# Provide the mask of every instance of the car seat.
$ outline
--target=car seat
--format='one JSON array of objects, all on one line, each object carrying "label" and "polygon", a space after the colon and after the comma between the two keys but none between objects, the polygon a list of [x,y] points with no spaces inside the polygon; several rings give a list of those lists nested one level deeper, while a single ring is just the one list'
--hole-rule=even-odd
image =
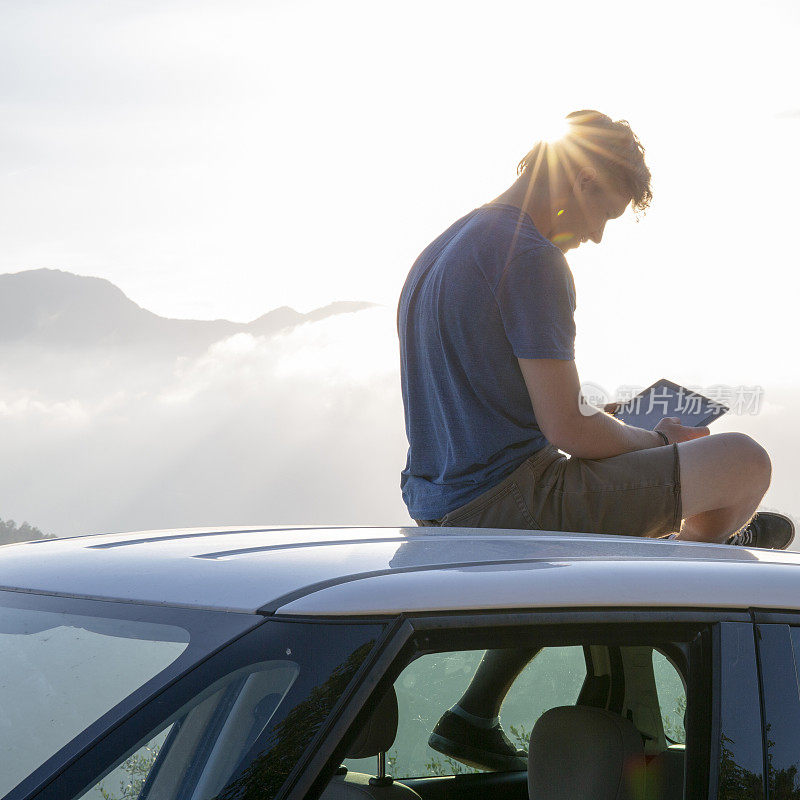
[{"label": "car seat", "polygon": [[632,800],[643,796],[645,776],[644,748],[641,735],[630,721],[619,715],[603,709],[580,706],[566,706],[551,709],[543,714],[533,727],[529,743],[528,784],[530,800]]},{"label": "car seat", "polygon": [[648,790],[647,797],[667,798],[671,800],[682,800],[684,795],[685,767],[685,748],[681,745],[673,745],[649,761],[647,765],[647,782]]},{"label": "car seat", "polygon": [[386,800],[419,800],[420,796],[410,788],[385,775],[385,755],[392,745],[396,737],[398,724],[398,707],[396,694],[393,686],[381,699],[352,744],[347,754],[347,758],[358,759],[377,756],[379,765],[378,777],[349,771],[335,775],[321,796],[320,800],[362,800],[382,798]]}]

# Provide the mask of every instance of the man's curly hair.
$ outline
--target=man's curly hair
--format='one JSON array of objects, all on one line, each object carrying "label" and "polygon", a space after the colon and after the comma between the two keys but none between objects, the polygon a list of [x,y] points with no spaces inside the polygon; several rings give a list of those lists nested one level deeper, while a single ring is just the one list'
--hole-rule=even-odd
[{"label": "man's curly hair", "polygon": [[651,174],[644,160],[644,148],[626,120],[614,121],[606,115],[594,110],[583,110],[570,113],[566,118],[568,129],[566,135],[556,142],[538,142],[534,147],[518,164],[517,174],[535,181],[549,180],[549,171],[555,167],[574,171],[588,163],[608,175],[622,192],[631,195],[634,211],[645,211],[652,201]]}]

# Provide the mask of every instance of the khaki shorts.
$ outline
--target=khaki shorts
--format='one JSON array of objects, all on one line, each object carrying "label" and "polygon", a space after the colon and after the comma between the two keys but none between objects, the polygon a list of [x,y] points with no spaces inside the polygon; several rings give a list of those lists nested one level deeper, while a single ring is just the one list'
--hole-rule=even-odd
[{"label": "khaki shorts", "polygon": [[475,499],[437,520],[415,520],[421,525],[547,530],[656,537],[679,531],[681,522],[681,497],[678,449],[676,445],[640,450],[600,460],[567,457],[549,444],[529,458],[499,484]]}]

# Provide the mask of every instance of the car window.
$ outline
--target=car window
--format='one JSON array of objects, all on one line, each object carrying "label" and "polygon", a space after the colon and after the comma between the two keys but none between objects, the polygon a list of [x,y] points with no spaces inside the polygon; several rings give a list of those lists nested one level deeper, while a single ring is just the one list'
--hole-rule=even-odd
[{"label": "car window", "polygon": [[767,751],[765,762],[769,797],[794,799],[800,796],[800,697],[797,668],[800,642],[800,628],[777,623],[757,625],[758,652],[762,690],[763,713]]},{"label": "car window", "polygon": [[[275,711],[297,677],[299,670],[297,663],[289,661],[272,661],[237,670],[213,686],[180,711],[172,723],[129,756],[110,773],[97,782],[80,800],[126,800],[143,797],[174,797],[181,786],[187,800],[213,797],[224,787],[226,780],[266,727]],[[191,792],[187,790],[186,776],[191,774]]]},{"label": "car window", "polygon": [[[429,654],[416,659],[403,671],[395,683],[398,702],[398,732],[393,746],[387,754],[387,769],[396,778],[470,773],[478,771],[440,753],[428,746],[428,739],[442,714],[457,702],[470,682],[485,651],[472,650]],[[546,648],[538,653],[519,676],[507,694],[501,710],[501,720],[507,734],[518,748],[526,750],[531,728],[544,711],[557,706],[575,704],[586,674],[582,646]],[[371,772],[375,765],[375,759],[349,759],[344,762],[348,768],[358,772]]]},{"label": "car window", "polygon": [[0,607],[0,706],[3,710],[3,724],[0,731],[0,796],[11,790],[18,782],[123,699],[178,658],[188,645],[189,635],[186,630],[173,626],[133,620],[114,620],[63,613]]},{"label": "car window", "polygon": [[678,670],[664,654],[654,649],[653,654],[653,668],[664,733],[671,744],[685,744],[686,738],[684,717],[686,710],[686,692],[684,683]]},{"label": "car window", "polygon": [[81,800],[131,800],[139,797],[157,759],[166,739],[174,728],[174,723],[146,743],[110,773],[99,783],[82,796]]},{"label": "car window", "polygon": [[800,627],[794,626],[789,628],[793,651],[795,667],[795,675],[798,685],[798,690],[800,693]]},{"label": "car window", "polygon": [[243,796],[257,786],[259,800],[275,797],[302,758],[316,758],[328,744],[322,729],[331,722],[330,714],[375,646],[384,628],[376,623],[352,624],[301,622],[269,619],[222,648],[145,702],[87,753],[49,783],[47,796],[59,800],[198,800]]},{"label": "car window", "polygon": [[545,711],[556,707],[575,704],[577,700],[586,677],[586,664],[582,646],[577,646],[545,648],[537,654],[516,680],[506,696],[501,709],[501,718],[503,726],[518,746],[526,750],[533,725]]}]

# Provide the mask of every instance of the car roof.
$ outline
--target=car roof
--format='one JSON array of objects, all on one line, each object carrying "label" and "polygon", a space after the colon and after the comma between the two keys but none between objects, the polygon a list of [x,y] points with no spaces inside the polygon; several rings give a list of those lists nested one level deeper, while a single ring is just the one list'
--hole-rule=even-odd
[{"label": "car roof", "polygon": [[800,554],[788,552],[630,537],[554,532],[455,528],[250,527],[171,530],[89,536],[21,543],[0,547],[0,589],[83,598],[254,613],[322,616],[379,615],[409,612],[581,607],[680,607],[800,609]]}]

